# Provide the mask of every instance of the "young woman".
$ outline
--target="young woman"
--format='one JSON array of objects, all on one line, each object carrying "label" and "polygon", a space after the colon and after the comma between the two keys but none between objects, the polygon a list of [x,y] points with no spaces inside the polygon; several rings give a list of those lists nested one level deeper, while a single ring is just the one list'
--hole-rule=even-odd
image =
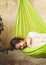
[{"label": "young woman", "polygon": [[39,46],[43,44],[46,44],[46,34],[42,34],[35,32],[30,32],[27,37],[26,39],[20,38],[13,38],[10,42],[10,44],[12,49],[23,49],[27,47],[32,48]]}]

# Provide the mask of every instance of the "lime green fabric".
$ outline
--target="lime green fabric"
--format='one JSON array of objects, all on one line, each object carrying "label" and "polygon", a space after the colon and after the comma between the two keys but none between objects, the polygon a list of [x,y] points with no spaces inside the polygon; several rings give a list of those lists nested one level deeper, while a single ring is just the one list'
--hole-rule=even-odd
[{"label": "lime green fabric", "polygon": [[46,58],[46,44],[42,45],[40,47],[32,48],[26,48],[23,50],[22,50],[24,53],[33,57],[39,58],[43,57],[41,58]]},{"label": "lime green fabric", "polygon": [[[20,0],[20,1],[19,5],[20,3],[18,13],[15,26],[15,32],[14,30],[15,36],[15,37],[26,38],[26,37],[28,34],[28,33],[32,31],[42,33],[46,33],[46,24],[42,19],[38,13],[33,7],[31,4],[31,2],[30,4],[28,0]],[[42,57],[40,56],[44,57],[45,56],[46,58],[46,45],[42,45],[44,46],[41,46],[37,48],[32,48],[34,49],[27,48],[23,50],[22,51],[28,55],[30,55],[34,57]]]},{"label": "lime green fabric", "polygon": [[20,0],[20,3],[17,17],[15,26],[15,30],[14,33],[15,31],[15,36],[18,37],[25,38],[28,34],[29,32],[33,31],[42,33],[46,33],[46,23],[44,23],[44,22],[37,12],[29,2],[28,0]]}]

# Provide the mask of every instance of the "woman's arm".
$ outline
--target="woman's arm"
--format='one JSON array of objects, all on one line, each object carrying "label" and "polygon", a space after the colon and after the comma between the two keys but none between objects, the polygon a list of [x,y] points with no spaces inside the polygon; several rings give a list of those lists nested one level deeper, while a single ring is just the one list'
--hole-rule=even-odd
[{"label": "woman's arm", "polygon": [[31,37],[27,37],[25,40],[27,43],[27,47],[31,48],[32,38]]}]

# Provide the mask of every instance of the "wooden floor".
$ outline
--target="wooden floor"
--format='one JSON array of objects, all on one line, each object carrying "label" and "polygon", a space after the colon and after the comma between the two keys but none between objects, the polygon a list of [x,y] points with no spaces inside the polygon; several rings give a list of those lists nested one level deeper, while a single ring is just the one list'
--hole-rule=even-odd
[{"label": "wooden floor", "polygon": [[25,55],[25,54],[18,50],[17,51],[15,50],[13,51],[9,51],[9,54],[8,55],[4,54],[6,55],[2,54],[4,55],[0,55],[0,63],[2,63],[2,65],[46,65],[46,58],[34,58],[30,56]]}]

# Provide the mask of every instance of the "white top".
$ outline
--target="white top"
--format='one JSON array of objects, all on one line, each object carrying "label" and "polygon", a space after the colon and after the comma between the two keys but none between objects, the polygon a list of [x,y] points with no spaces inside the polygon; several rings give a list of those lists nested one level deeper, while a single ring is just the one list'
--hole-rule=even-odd
[{"label": "white top", "polygon": [[[28,39],[29,37],[32,38],[31,48],[33,48],[41,45],[46,44],[46,34],[42,34],[35,32],[30,32],[27,37]],[[28,42],[27,44],[29,44]],[[27,41],[28,41],[28,40],[27,39]]]}]

